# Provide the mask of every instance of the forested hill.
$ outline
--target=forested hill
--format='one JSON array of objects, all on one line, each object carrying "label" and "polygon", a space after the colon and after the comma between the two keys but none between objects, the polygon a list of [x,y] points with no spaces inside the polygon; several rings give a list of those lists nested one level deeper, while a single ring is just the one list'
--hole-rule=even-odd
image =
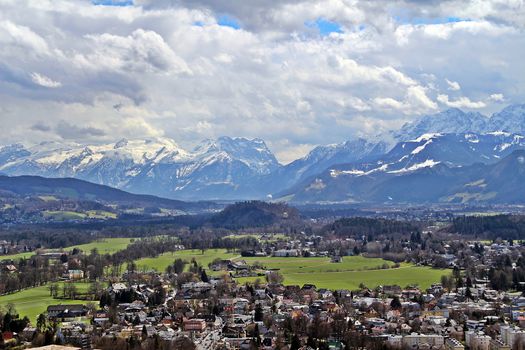
[{"label": "forested hill", "polygon": [[447,230],[464,235],[470,235],[494,239],[499,238],[504,239],[525,240],[525,216],[521,215],[496,215],[494,216],[466,216],[455,218],[451,226]]},{"label": "forested hill", "polygon": [[371,237],[382,235],[391,235],[395,234],[404,235],[409,235],[420,232],[420,228],[411,222],[391,220],[379,218],[368,218],[357,217],[353,218],[344,218],[337,220],[331,224],[325,226],[323,229],[324,234],[332,233],[338,236],[345,237],[360,235],[365,235]]},{"label": "forested hill", "polygon": [[300,221],[299,212],[294,208],[282,203],[270,203],[259,201],[248,201],[234,204],[227,207],[221,212],[212,217],[208,222],[214,226],[233,229],[249,227],[262,227],[283,224],[292,224]]},{"label": "forested hill", "polygon": [[145,207],[150,206],[163,207],[173,209],[188,209],[208,206],[211,204],[202,202],[196,203],[167,199],[149,195],[144,195],[134,194],[110,187],[72,178],[47,178],[36,176],[0,176],[0,191],[22,196],[31,196],[50,195],[58,197],[77,200],[98,201],[98,202],[141,205]]}]

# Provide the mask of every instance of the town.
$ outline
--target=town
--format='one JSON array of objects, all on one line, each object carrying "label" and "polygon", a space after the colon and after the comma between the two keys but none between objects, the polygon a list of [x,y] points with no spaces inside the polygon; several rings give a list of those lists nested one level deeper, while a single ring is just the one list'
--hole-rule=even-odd
[{"label": "town", "polygon": [[[110,238],[69,250],[40,249],[20,259],[16,255],[4,255],[0,273],[2,347],[11,348],[65,345],[80,349],[489,349],[524,349],[525,342],[525,248],[519,240],[498,237],[491,240],[460,237],[457,231],[472,229],[479,223],[477,218],[456,220],[454,226],[443,228],[427,225],[423,231],[410,222],[355,218],[339,220],[314,232],[280,232],[232,234],[214,232],[180,234],[176,237],[161,235],[127,240],[126,244],[109,253],[97,252],[110,243],[122,243],[123,238]],[[22,314],[26,300],[14,297],[39,289],[46,303]],[[4,251],[16,249],[16,243],[5,240],[0,243]],[[201,243],[212,236],[217,236],[207,246]],[[95,247],[88,252],[81,248]]]}]

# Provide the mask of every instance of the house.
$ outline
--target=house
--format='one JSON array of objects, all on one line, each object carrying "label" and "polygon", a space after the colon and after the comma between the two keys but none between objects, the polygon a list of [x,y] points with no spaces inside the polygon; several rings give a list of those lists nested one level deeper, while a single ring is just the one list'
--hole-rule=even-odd
[{"label": "house", "polygon": [[81,304],[74,304],[72,305],[49,305],[47,309],[48,317],[50,319],[56,319],[63,320],[72,319],[78,317],[86,316],[87,310],[85,306]]},{"label": "house", "polygon": [[228,265],[228,269],[237,271],[242,270],[249,270],[249,267],[245,260],[239,260],[237,261],[230,261]]},{"label": "house", "polygon": [[485,350],[489,350],[491,338],[490,336],[486,335],[482,332],[471,331],[467,331],[466,333],[465,331],[465,342],[470,349]]},{"label": "house", "polygon": [[490,344],[490,350],[511,350],[511,346],[504,343],[503,342],[503,341],[496,339],[491,339]]},{"label": "house", "polygon": [[207,326],[206,321],[203,319],[187,319],[183,321],[183,326],[185,331],[194,331],[201,332],[205,330]]},{"label": "house", "polygon": [[420,347],[424,344],[432,346],[439,348],[444,345],[444,337],[440,335],[432,334],[419,334],[413,333],[403,337],[403,342],[404,348],[410,349]]},{"label": "house", "polygon": [[273,256],[278,257],[296,257],[300,255],[298,250],[294,249],[281,249],[273,252]]},{"label": "house", "polygon": [[68,270],[67,274],[67,278],[70,280],[80,280],[84,278],[84,271],[75,269],[70,269],[72,270]]},{"label": "house", "polygon": [[104,323],[109,321],[109,316],[107,312],[103,310],[98,310],[100,311],[96,311],[94,316],[93,317],[93,321],[98,324],[104,324]]},{"label": "house", "polygon": [[448,350],[463,350],[464,348],[464,347],[457,339],[451,338],[447,338],[445,341],[445,349]]},{"label": "house", "polygon": [[17,270],[16,266],[12,265],[13,264],[9,264],[5,266],[5,271],[9,273],[13,273],[17,271]]}]

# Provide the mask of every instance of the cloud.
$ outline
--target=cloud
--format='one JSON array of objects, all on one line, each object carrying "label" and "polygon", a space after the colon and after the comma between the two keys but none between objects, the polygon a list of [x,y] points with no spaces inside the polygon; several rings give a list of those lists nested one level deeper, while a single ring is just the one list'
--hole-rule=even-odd
[{"label": "cloud", "polygon": [[31,74],[31,78],[34,83],[43,87],[52,88],[57,88],[63,86],[60,82],[52,80],[52,79],[44,75],[34,72],[32,73]]},{"label": "cloud", "polygon": [[419,114],[432,111],[437,108],[437,104],[428,97],[425,87],[415,85],[408,87],[407,92],[403,101],[401,101],[388,97],[385,98],[381,97],[374,98],[374,102],[378,108],[385,110],[392,109],[403,113],[409,115]]},{"label": "cloud", "polygon": [[447,79],[445,79],[448,86],[448,90],[455,91],[459,91],[461,88],[459,83],[455,81],[451,81]]},{"label": "cloud", "polygon": [[52,128],[46,124],[45,124],[42,122],[37,122],[31,126],[31,130],[33,130],[43,132],[48,132],[52,130]]},{"label": "cloud", "polygon": [[453,101],[449,100],[449,96],[447,95],[441,94],[437,96],[437,100],[443,104],[449,107],[457,108],[461,108],[478,109],[486,107],[486,103],[482,101],[472,101],[467,97],[461,97]]},{"label": "cloud", "polygon": [[505,100],[504,95],[500,93],[490,94],[490,100],[494,101],[495,102],[504,102]]},{"label": "cloud", "polygon": [[192,73],[185,61],[175,54],[175,53],[158,33],[150,30],[137,29],[127,36],[122,36],[105,33],[98,35],[86,34],[86,38],[94,42],[94,52],[90,53],[86,56],[77,56],[76,58],[80,65],[86,65],[92,68],[103,68],[112,70],[133,71],[144,73],[153,73],[157,72],[174,73]]},{"label": "cloud", "polygon": [[103,130],[95,127],[89,126],[79,126],[62,120],[58,122],[55,128],[56,133],[62,138],[68,140],[83,140],[88,139],[91,137],[98,137],[105,136],[106,132]]},{"label": "cloud", "polygon": [[359,136],[373,136],[426,113],[453,106],[476,109],[488,115],[501,107],[501,103],[522,103],[525,89],[525,71],[521,69],[525,48],[524,25],[517,2],[498,0],[483,3],[477,0],[439,1],[285,0],[281,1],[137,0],[124,6],[101,6],[88,2],[19,0],[0,2],[0,102],[3,122],[13,125],[0,133],[3,142],[39,142],[47,139],[86,142],[113,141],[120,138],[168,136],[188,149],[201,139],[226,135],[264,138],[281,159],[289,160],[317,144],[339,142]]},{"label": "cloud", "polygon": [[8,20],[0,20],[0,42],[4,46],[11,46],[33,50],[35,52],[41,54],[48,53],[48,48],[47,41],[27,26],[16,24]]}]

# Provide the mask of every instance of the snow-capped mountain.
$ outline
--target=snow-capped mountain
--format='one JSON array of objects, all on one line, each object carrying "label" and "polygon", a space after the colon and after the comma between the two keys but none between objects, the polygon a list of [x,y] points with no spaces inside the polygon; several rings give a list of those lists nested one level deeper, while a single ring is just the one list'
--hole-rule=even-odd
[{"label": "snow-capped mountain", "polygon": [[354,203],[490,203],[523,204],[525,200],[525,151],[517,150],[497,162],[492,164],[477,163],[469,166],[452,168],[442,163],[436,164],[411,171],[403,172],[392,172],[384,171],[372,172],[364,176],[349,175],[343,176],[334,176],[330,173],[323,173],[308,184],[286,195],[295,202]]},{"label": "snow-capped mountain", "polygon": [[64,145],[52,143],[44,143],[27,149],[20,145],[7,146],[0,148],[0,172],[10,175],[38,175],[48,177],[73,177],[97,183],[141,193],[159,194],[170,197],[191,198],[202,198],[192,195],[204,191],[204,196],[212,197],[215,190],[219,196],[221,191],[239,195],[238,191],[251,186],[250,179],[267,174],[275,170],[280,165],[262,140],[252,139],[222,137],[216,140],[207,140],[191,151],[184,150],[171,140],[164,138],[141,140],[121,140],[113,144],[83,146],[79,145]]},{"label": "snow-capped mountain", "polygon": [[384,154],[387,149],[386,143],[382,142],[376,143],[368,141],[362,138],[359,138],[354,140],[342,142],[342,143],[316,147],[305,156],[294,161],[282,167],[265,179],[268,189],[275,192],[285,189],[307,178],[317,174],[334,165],[374,159]]},{"label": "snow-capped mountain", "polygon": [[511,105],[505,108],[501,111],[492,115],[489,121],[488,129],[492,131],[499,130],[514,133],[525,134],[525,104],[518,104],[514,105]]},{"label": "snow-capped mountain", "polygon": [[189,153],[189,158],[182,161],[161,161],[157,163],[150,163],[143,167],[130,179],[125,188],[139,193],[150,193],[154,188],[154,194],[187,199],[224,199],[257,198],[261,196],[260,183],[259,179],[278,169],[280,165],[273,154],[261,139],[253,139],[221,137],[216,140],[205,140]]},{"label": "snow-capped mountain", "polygon": [[447,171],[451,169],[457,169],[478,164],[493,164],[508,156],[513,152],[525,149],[525,136],[503,132],[493,132],[485,134],[476,134],[472,133],[462,134],[424,134],[413,140],[398,143],[393,149],[376,161],[350,163],[337,165],[329,168],[322,173],[306,180],[287,191],[280,192],[277,197],[293,198],[294,201],[306,201],[310,202],[321,201],[357,201],[370,200],[373,190],[377,190],[384,180],[392,181],[392,177],[411,175],[412,179],[423,172],[434,171]]},{"label": "snow-capped mountain", "polygon": [[[141,140],[121,140],[115,143],[96,145],[82,145],[73,143],[45,142],[29,148],[19,144],[0,147],[0,174],[13,175],[37,175],[47,177],[72,177],[137,193],[143,193],[178,199],[243,199],[264,198],[270,194],[292,193],[303,186],[315,188],[324,184],[315,183],[315,179],[324,177],[331,178],[369,178],[374,174],[387,173],[391,174],[412,173],[425,169],[452,168],[480,163],[490,164],[498,161],[515,150],[525,148],[525,105],[512,105],[489,117],[476,113],[450,109],[436,114],[421,117],[375,140],[355,139],[337,144],[316,147],[305,156],[283,166],[276,159],[263,140],[255,139],[221,137],[215,140],[205,140],[192,150],[185,150],[169,138],[161,138]],[[343,193],[347,190],[343,185],[345,181],[338,181],[342,187],[335,192]]]},{"label": "snow-capped mountain", "polygon": [[512,134],[504,132],[493,132],[485,134],[466,133],[464,134],[424,134],[413,140],[399,143],[389,152],[380,159],[380,166],[388,165],[388,170],[406,171],[407,169],[423,167],[422,164],[431,164],[442,163],[452,167],[463,166],[478,163],[493,163],[508,155],[515,150],[525,148],[525,137],[518,134]]},{"label": "snow-capped mountain", "polygon": [[485,133],[501,131],[512,133],[525,135],[525,104],[515,104],[508,106],[499,112],[489,117],[483,115],[477,112],[465,112],[456,108],[452,108],[433,115],[426,115],[404,125],[398,130],[391,132],[390,136],[398,142],[414,139],[424,134],[433,133],[476,133],[480,134]]},{"label": "snow-capped mountain", "polygon": [[396,141],[403,141],[415,139],[423,134],[434,133],[440,133],[444,134],[451,133],[485,133],[492,130],[487,129],[489,118],[477,112],[464,112],[456,108],[452,108],[436,114],[430,115],[426,115],[412,122],[405,124],[398,130],[391,133]]}]

